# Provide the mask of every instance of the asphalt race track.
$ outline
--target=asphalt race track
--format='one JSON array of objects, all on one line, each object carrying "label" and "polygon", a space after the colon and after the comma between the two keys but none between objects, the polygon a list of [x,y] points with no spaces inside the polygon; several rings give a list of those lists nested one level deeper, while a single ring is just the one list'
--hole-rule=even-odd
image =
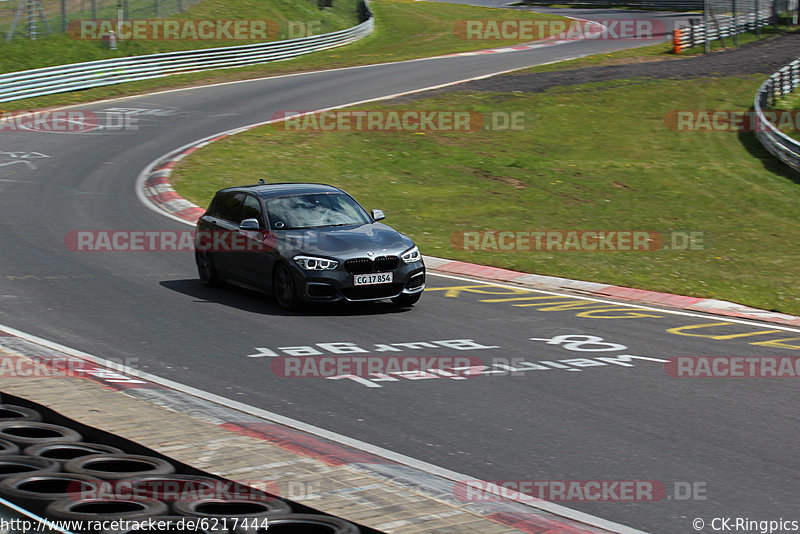
[{"label": "asphalt race track", "polygon": [[[240,288],[206,289],[199,284],[190,252],[74,252],[65,247],[65,234],[77,230],[189,230],[187,226],[154,212],[138,201],[134,186],[137,175],[155,158],[205,136],[268,119],[277,111],[327,108],[561,59],[627,47],[631,42],[597,41],[568,43],[524,51],[432,59],[258,80],[157,94],[79,107],[103,113],[113,109],[134,119],[138,129],[70,134],[14,132],[0,133],[0,322],[13,328],[332,431],[483,480],[658,480],[666,494],[654,502],[561,502],[569,507],[649,532],[691,532],[693,518],[742,517],[759,520],[800,519],[796,499],[798,423],[795,382],[789,380],[672,378],[662,361],[674,356],[794,356],[800,346],[800,334],[794,329],[535,292],[436,275],[428,276],[428,289],[416,309],[399,311],[386,304],[324,308],[301,314],[285,314],[269,298]],[[488,367],[481,376],[378,380],[281,378],[270,368],[275,355],[329,353],[357,346],[358,354],[478,358]],[[621,12],[592,10],[585,18],[619,17]],[[673,19],[664,13],[624,13],[629,16]],[[393,206],[365,206],[386,209],[390,225]]]}]

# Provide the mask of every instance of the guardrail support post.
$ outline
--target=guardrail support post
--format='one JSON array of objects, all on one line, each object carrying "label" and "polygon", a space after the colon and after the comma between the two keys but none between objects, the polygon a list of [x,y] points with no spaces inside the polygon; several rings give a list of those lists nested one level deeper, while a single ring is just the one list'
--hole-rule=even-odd
[{"label": "guardrail support post", "polygon": [[761,23],[760,16],[760,9],[759,0],[755,0],[755,16],[756,20],[755,23],[756,27],[755,29],[757,38],[760,38],[761,34],[761,29],[760,31],[761,26],[760,21]]}]

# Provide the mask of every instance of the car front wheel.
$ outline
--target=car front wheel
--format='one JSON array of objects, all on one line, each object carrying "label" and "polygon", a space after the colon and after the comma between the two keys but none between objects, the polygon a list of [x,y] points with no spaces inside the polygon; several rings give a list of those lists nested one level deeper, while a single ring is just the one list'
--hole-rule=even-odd
[{"label": "car front wheel", "polygon": [[284,263],[276,266],[273,278],[273,292],[277,302],[284,310],[293,310],[297,308],[299,303],[296,293],[294,280],[288,267]]}]

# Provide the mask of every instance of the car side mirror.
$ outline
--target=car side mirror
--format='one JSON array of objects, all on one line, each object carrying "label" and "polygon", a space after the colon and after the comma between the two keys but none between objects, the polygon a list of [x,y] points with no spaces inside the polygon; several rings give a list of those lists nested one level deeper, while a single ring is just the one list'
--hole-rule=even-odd
[{"label": "car side mirror", "polygon": [[250,218],[242,220],[239,226],[240,230],[260,230],[260,224],[258,220],[254,218]]},{"label": "car side mirror", "polygon": [[386,216],[382,210],[378,209],[375,209],[371,210],[371,215],[374,221],[378,221],[384,219],[385,219]]}]

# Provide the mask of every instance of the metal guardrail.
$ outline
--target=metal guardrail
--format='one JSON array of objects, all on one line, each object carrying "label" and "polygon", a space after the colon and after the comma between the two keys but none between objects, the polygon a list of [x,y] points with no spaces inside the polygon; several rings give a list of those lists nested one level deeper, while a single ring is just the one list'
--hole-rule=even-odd
[{"label": "metal guardrail", "polygon": [[766,26],[774,22],[774,15],[771,9],[763,10],[758,13],[752,12],[733,17],[728,16],[716,22],[700,23],[673,30],[673,52],[678,54],[689,48],[715,40],[733,36],[742,33],[755,30],[760,27]]},{"label": "metal guardrail", "polygon": [[0,75],[0,102],[5,102],[127,82],[157,78],[175,74],[222,68],[231,68],[292,58],[309,53],[339,46],[358,40],[371,33],[374,27],[374,19],[366,0],[358,10],[365,22],[347,29],[325,34],[295,39],[247,45],[173,52],[120,58],[64,65],[16,72]]},{"label": "metal guardrail", "polygon": [[554,0],[523,0],[524,5],[567,5],[575,7],[594,7],[598,8],[611,7],[621,7],[658,10],[671,11],[687,11],[702,10],[704,5],[703,0],[568,0],[564,1]]},{"label": "metal guardrail", "polygon": [[767,118],[765,114],[765,109],[778,98],[792,92],[800,83],[800,58],[771,75],[762,85],[754,98],[754,108],[756,115],[756,136],[763,146],[772,154],[798,172],[800,172],[800,142],[779,131]]}]

